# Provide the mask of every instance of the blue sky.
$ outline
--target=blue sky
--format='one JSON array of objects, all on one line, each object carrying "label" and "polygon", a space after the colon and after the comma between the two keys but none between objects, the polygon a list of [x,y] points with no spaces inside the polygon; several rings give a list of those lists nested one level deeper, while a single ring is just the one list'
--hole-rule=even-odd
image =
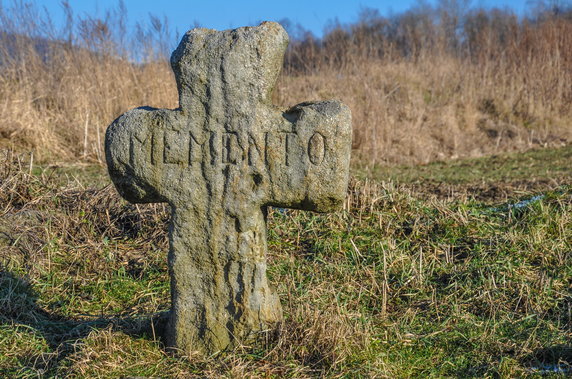
[{"label": "blue sky", "polygon": [[[277,21],[286,18],[310,30],[317,36],[321,36],[324,26],[330,21],[336,19],[343,23],[355,21],[360,10],[364,8],[376,8],[383,16],[402,12],[417,4],[420,0],[361,0],[357,1],[339,0],[280,0],[236,0],[232,1],[214,0],[124,0],[128,13],[129,23],[146,22],[151,14],[161,17],[166,16],[173,31],[177,30],[180,35],[192,27],[196,22],[205,27],[216,29],[224,29],[255,24],[259,21],[266,20]],[[117,5],[117,0],[68,0],[76,14],[103,15],[105,10]],[[474,6],[509,8],[523,15],[530,0],[473,0],[469,3]],[[36,4],[47,8],[56,23],[62,22],[63,14],[60,0],[35,0]],[[433,4],[436,0],[424,0]]]}]

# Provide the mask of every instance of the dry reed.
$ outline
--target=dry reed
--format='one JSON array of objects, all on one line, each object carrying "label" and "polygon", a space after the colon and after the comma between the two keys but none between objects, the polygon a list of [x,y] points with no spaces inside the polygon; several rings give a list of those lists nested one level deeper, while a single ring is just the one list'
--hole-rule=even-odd
[{"label": "dry reed", "polygon": [[[415,163],[547,146],[567,144],[572,137],[572,17],[540,14],[533,20],[520,20],[510,13],[497,11],[473,11],[465,13],[461,21],[452,9],[416,9],[389,20],[372,11],[365,12],[354,25],[332,27],[321,41],[306,35],[305,39],[293,41],[274,97],[277,104],[286,107],[307,100],[339,98],[349,105],[353,113],[355,161],[365,165],[384,163]],[[126,31],[121,9],[109,11],[103,19],[75,16],[67,7],[68,25],[59,35],[32,5],[22,9],[16,1],[13,7],[0,9],[0,147],[11,147],[19,151],[33,151],[40,162],[82,160],[104,162],[102,143],[106,126],[121,113],[136,106],[177,107],[177,94],[173,76],[164,54],[168,31],[166,24],[154,18],[147,29],[139,27],[133,38]]]}]

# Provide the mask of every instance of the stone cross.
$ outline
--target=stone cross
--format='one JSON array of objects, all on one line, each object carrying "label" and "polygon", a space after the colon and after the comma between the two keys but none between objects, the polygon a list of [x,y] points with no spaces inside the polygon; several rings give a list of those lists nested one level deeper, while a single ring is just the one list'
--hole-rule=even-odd
[{"label": "stone cross", "polygon": [[327,212],[338,208],[342,203],[347,189],[351,143],[351,118],[349,108],[337,101],[303,103],[284,111],[272,105],[271,95],[280,71],[289,36],[278,23],[266,22],[259,26],[220,31],[199,28],[187,32],[171,58],[179,93],[180,108],[172,110],[144,107],[131,110],[117,118],[109,127],[106,134],[106,155],[109,173],[120,194],[128,200],[135,203],[166,202],[171,206],[168,261],[171,279],[171,310],[166,332],[168,344],[184,352],[196,351],[211,354],[253,339],[257,332],[269,330],[282,320],[281,306],[266,277],[266,215],[268,206]]}]

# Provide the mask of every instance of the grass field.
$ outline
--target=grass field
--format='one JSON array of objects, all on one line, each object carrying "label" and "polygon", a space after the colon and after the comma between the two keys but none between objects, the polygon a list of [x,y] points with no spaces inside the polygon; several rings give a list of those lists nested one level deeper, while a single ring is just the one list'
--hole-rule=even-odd
[{"label": "grass field", "polygon": [[285,321],[277,334],[262,336],[260,343],[214,357],[187,356],[178,358],[165,351],[160,338],[162,313],[169,308],[169,283],[166,264],[168,211],[165,205],[135,206],[120,199],[101,166],[30,167],[30,157],[5,153],[0,160],[0,376],[5,377],[285,377],[562,377],[571,373],[572,357],[572,147],[412,166],[356,168],[343,212],[325,215],[294,211],[271,211],[268,225],[270,281],[277,287],[285,312]]},{"label": "grass field", "polygon": [[133,33],[126,30],[123,5],[107,10],[103,19],[73,12],[69,2],[61,2],[68,23],[59,31],[33,0],[0,2],[0,364],[0,378],[106,377],[257,377],[261,378],[558,377],[572,376],[572,8],[561,1],[530,1],[530,17],[519,17],[507,10],[466,8],[463,1],[422,2],[405,13],[384,17],[374,9],[364,9],[354,24],[333,23],[319,40],[301,29],[292,38],[272,101],[283,110],[302,101],[338,98],[352,109],[352,177],[344,209],[329,215],[271,209],[268,216],[269,276],[282,301],[286,320],[277,331],[261,336],[257,344],[210,357],[196,355],[178,356],[166,351],[161,338],[165,312],[169,309],[169,280],[166,260],[168,211],[167,205],[132,205],[121,199],[106,174],[103,145],[106,125],[126,110],[143,105],[177,108],[177,88],[167,58],[170,45],[177,44],[166,23],[153,16]]}]

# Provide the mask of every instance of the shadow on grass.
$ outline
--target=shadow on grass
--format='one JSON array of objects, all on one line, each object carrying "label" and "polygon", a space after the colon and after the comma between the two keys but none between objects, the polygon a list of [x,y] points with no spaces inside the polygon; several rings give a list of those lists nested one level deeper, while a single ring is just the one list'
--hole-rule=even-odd
[{"label": "shadow on grass", "polygon": [[[525,373],[535,376],[547,376],[568,377],[572,376],[572,346],[568,345],[555,345],[548,347],[537,349],[529,354],[518,359]],[[465,366],[461,367],[454,371],[456,377],[472,378],[489,377],[493,374],[493,377],[503,377],[508,374],[503,374],[497,371],[497,365],[494,367],[486,364],[475,366],[469,363]],[[512,377],[523,375],[523,371],[519,371],[509,375]],[[501,356],[495,358],[500,362]]]},{"label": "shadow on grass", "polygon": [[557,345],[539,349],[538,349],[533,352],[522,360],[523,364],[528,367],[530,367],[532,372],[536,372],[542,374],[547,374],[554,373],[559,374],[572,375],[572,346],[566,345]]},{"label": "shadow on grass", "polygon": [[164,312],[150,315],[143,315],[139,317],[124,317],[102,316],[78,320],[68,318],[48,312],[39,307],[36,302],[38,297],[28,280],[0,268],[0,325],[16,328],[20,326],[25,326],[38,332],[45,340],[51,351],[43,357],[31,357],[26,353],[10,352],[19,356],[18,360],[23,368],[32,365],[34,369],[46,373],[52,372],[67,357],[75,351],[75,346],[88,336],[92,331],[107,328],[122,332],[133,337],[161,341],[166,324],[168,313]]}]

